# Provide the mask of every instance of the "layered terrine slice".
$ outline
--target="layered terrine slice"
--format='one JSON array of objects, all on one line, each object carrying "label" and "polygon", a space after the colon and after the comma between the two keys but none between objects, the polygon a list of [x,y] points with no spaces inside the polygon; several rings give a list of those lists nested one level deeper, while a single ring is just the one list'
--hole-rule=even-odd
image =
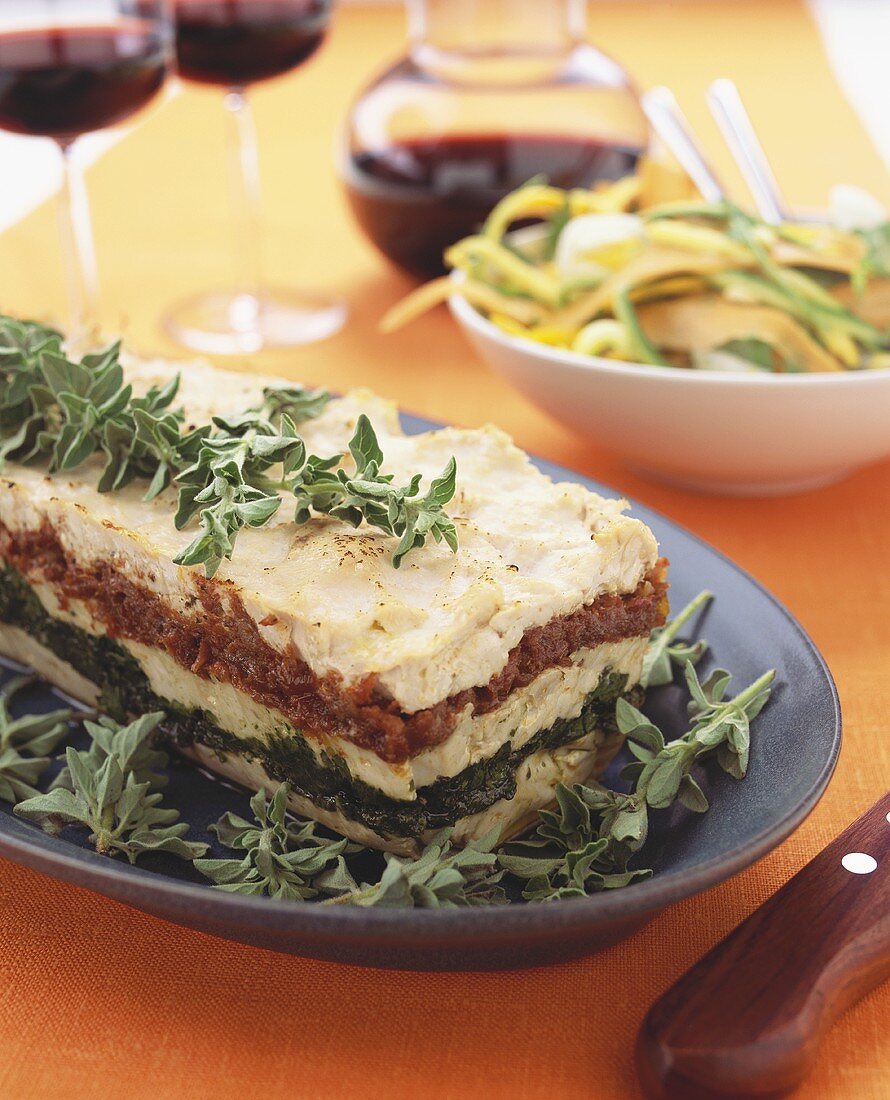
[{"label": "layered terrine slice", "polygon": [[[392,405],[368,392],[355,392],[331,402],[298,430],[317,455],[344,452],[362,412],[374,424],[388,470],[400,484],[420,472],[426,484],[455,456],[458,488],[446,508],[457,529],[458,549],[429,541],[393,568],[393,536],[324,515],[296,525],[292,508],[283,507],[265,526],[241,531],[233,555],[209,578],[203,568],[173,562],[190,536],[174,527],[175,485],[146,502],[144,481],[100,494],[97,456],[64,473],[8,460],[0,474],[0,651],[40,672],[70,693],[120,715],[162,708],[168,734],[181,750],[216,772],[256,789],[289,782],[291,808],[365,844],[409,854],[446,824],[464,841],[501,826],[503,838],[521,831],[552,798],[557,782],[584,781],[601,773],[621,742],[613,721],[616,698],[635,691],[650,630],[665,621],[665,569],[650,529],[625,513],[627,506],[572,483],[553,483],[499,429],[445,429],[407,436]],[[290,385],[280,380],[153,361],[128,365],[128,380],[138,394],[182,374],[179,396],[188,424],[255,406],[265,388]]]}]

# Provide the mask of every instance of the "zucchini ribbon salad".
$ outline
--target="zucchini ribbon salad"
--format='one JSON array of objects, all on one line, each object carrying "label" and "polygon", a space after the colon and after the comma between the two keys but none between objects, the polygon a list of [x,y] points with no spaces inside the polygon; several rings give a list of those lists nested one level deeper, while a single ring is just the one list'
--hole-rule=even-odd
[{"label": "zucchini ribbon salad", "polygon": [[589,190],[563,190],[533,180],[501,200],[478,234],[459,241],[444,253],[452,273],[419,288],[386,314],[382,328],[391,332],[452,295],[460,295],[506,334],[583,355],[655,366],[746,372],[839,372],[890,366],[890,224],[876,200],[852,187],[836,188],[831,221],[766,223],[728,202],[708,203],[691,196],[665,198],[678,187],[649,163],[636,175]]}]

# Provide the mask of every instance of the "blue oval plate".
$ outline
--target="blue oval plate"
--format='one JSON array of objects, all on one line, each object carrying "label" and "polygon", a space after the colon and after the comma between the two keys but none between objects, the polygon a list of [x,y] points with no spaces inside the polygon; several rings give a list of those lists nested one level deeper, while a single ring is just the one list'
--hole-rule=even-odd
[{"label": "blue oval plate", "polygon": [[[704,587],[717,596],[700,624],[711,650],[702,667],[706,673],[709,660],[731,669],[738,689],[772,666],[777,669],[777,684],[769,704],[755,722],[749,773],[742,782],[710,771],[703,781],[712,809],[700,816],[678,807],[656,814],[644,856],[656,875],[627,888],[555,903],[444,910],[393,910],[317,906],[235,895],[212,889],[188,864],[154,855],[136,867],[101,856],[77,843],[83,833],[70,829],[57,839],[14,817],[8,804],[0,804],[0,854],[60,879],[74,882],[154,915],[222,937],[285,952],[362,965],[406,969],[486,969],[543,964],[598,950],[628,935],[668,905],[729,878],[770,851],[796,829],[814,807],[831,777],[840,748],[841,724],[838,696],[826,664],[807,634],[783,606],[746,573],[708,545],[657,513],[635,504],[631,511],[650,525],[671,563],[672,604],[678,609]],[[226,853],[207,829],[226,809],[248,815],[248,795],[209,777],[184,762],[173,761],[165,799],[192,825],[190,839],[205,839],[220,856]],[[684,730],[685,697],[677,686],[652,691],[646,709],[666,732],[676,736]],[[541,460],[538,467],[556,480],[576,481],[608,496],[613,490]],[[35,709],[52,709],[60,700],[49,687],[34,687],[28,702]],[[407,431],[426,431],[435,424],[406,416]]]}]

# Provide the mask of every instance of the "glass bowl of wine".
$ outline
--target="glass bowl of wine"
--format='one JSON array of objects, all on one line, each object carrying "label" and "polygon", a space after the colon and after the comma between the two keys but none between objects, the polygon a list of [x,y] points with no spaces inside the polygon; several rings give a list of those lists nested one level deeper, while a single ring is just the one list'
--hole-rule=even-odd
[{"label": "glass bowl of wine", "polygon": [[417,279],[443,273],[442,250],[475,231],[500,198],[534,177],[546,177],[559,188],[587,187],[599,180],[621,178],[632,171],[648,139],[648,129],[630,79],[621,67],[586,41],[586,0],[407,0],[410,50],[363,91],[350,112],[341,159],[341,173],[355,218],[368,237],[388,259]]}]

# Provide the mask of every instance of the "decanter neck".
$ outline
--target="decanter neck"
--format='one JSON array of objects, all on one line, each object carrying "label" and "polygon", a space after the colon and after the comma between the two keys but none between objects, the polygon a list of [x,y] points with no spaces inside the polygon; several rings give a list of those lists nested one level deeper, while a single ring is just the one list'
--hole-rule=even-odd
[{"label": "decanter neck", "polygon": [[484,66],[485,59],[564,56],[584,38],[586,30],[586,0],[407,0],[412,56],[417,63],[439,69],[460,68],[477,63]]}]

